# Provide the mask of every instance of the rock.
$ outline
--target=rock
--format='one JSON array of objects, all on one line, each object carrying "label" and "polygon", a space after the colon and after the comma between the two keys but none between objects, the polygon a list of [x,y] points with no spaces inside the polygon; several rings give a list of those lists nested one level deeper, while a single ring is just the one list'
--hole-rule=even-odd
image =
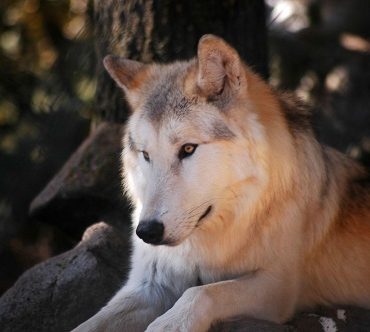
[{"label": "rock", "polygon": [[113,295],[120,287],[124,281],[128,270],[129,245],[128,240],[128,229],[125,235],[103,221],[87,229],[82,240],[74,249],[39,264],[24,273],[13,286],[0,299],[0,325],[3,332],[18,332],[68,331],[97,312]]},{"label": "rock", "polygon": [[265,321],[252,319],[248,318],[241,318],[218,323],[215,327],[211,328],[209,332],[286,332],[295,331],[291,327]]},{"label": "rock", "polygon": [[123,196],[121,188],[120,161],[122,134],[122,124],[101,123],[72,155],[62,168],[32,202],[30,206],[30,216],[36,220],[56,225],[68,233],[80,236],[83,230],[92,223],[103,220],[117,224],[123,220],[125,222],[129,220],[128,205]]},{"label": "rock", "polygon": [[303,313],[296,316],[289,324],[289,325],[293,327],[295,331],[304,332],[365,332],[370,331],[370,311],[365,309],[346,306],[337,306],[332,308],[322,308],[312,313]]},{"label": "rock", "polygon": [[370,311],[365,309],[346,306],[339,306],[331,308],[320,308],[314,312],[298,314],[293,320],[283,325],[262,321],[245,318],[236,319],[220,323],[209,331],[212,332],[296,332],[366,332],[370,331]]}]

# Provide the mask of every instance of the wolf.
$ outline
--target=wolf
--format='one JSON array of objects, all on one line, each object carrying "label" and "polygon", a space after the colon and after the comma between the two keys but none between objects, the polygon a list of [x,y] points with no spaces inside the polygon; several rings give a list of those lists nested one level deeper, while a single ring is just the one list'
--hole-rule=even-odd
[{"label": "wolf", "polygon": [[167,64],[148,64],[109,55],[104,60],[105,68],[125,94],[132,110],[126,130],[122,155],[124,186],[133,204],[132,266],[127,283],[98,313],[72,331],[141,331],[156,332],[161,331],[206,332],[215,322],[239,316],[245,316],[277,322],[286,322],[295,312],[319,305],[346,304],[370,308],[370,196],[368,171],[339,152],[318,142],[313,133],[310,110],[289,94],[276,91],[255,74],[241,59],[237,51],[225,41],[217,36],[205,35],[199,41],[195,59]]}]

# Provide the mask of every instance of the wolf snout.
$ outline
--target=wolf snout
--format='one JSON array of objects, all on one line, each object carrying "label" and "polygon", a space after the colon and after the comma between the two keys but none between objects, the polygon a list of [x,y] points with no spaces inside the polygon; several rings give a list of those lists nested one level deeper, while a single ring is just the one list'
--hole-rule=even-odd
[{"label": "wolf snout", "polygon": [[154,219],[155,220],[150,220],[140,221],[140,222],[136,230],[136,232],[137,236],[145,242],[151,244],[160,244],[163,238],[164,231],[164,227],[163,223],[159,221]]}]

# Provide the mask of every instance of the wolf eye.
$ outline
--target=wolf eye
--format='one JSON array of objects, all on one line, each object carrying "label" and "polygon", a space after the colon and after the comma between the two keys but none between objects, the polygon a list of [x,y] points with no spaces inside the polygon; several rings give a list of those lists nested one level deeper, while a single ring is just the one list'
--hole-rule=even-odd
[{"label": "wolf eye", "polygon": [[145,151],[141,151],[145,160],[145,161],[150,162],[150,159],[149,154]]},{"label": "wolf eye", "polygon": [[180,149],[178,156],[180,160],[188,157],[192,155],[195,151],[198,145],[197,144],[193,144],[187,143],[188,144],[184,144]]}]

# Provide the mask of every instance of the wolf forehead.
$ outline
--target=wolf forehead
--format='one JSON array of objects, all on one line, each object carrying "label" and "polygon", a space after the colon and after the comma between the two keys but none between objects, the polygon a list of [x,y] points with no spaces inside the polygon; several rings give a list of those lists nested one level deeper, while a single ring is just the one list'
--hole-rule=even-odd
[{"label": "wolf forehead", "polygon": [[180,120],[190,116],[194,107],[199,101],[193,97],[186,96],[184,92],[184,81],[191,64],[186,62],[178,62],[173,64],[163,65],[153,65],[151,72],[148,76],[146,84],[143,87],[141,93],[143,100],[141,108],[143,116],[147,117],[150,121],[161,122],[165,119],[173,118],[174,117]]},{"label": "wolf forehead", "polygon": [[[214,105],[210,105],[203,99],[195,95],[186,95],[184,86],[187,76],[192,68],[193,62],[178,62],[173,64],[163,65],[153,65],[152,72],[148,75],[146,83],[143,86],[141,91],[142,105],[140,108],[140,117],[151,122],[155,127],[159,128],[168,121],[178,121],[191,122],[194,126],[198,122],[207,133],[215,140],[227,140],[236,136],[223,120],[214,113],[220,112]],[[207,114],[203,111],[209,107],[213,107],[215,111]],[[172,136],[172,140],[176,142],[176,137]]]}]

